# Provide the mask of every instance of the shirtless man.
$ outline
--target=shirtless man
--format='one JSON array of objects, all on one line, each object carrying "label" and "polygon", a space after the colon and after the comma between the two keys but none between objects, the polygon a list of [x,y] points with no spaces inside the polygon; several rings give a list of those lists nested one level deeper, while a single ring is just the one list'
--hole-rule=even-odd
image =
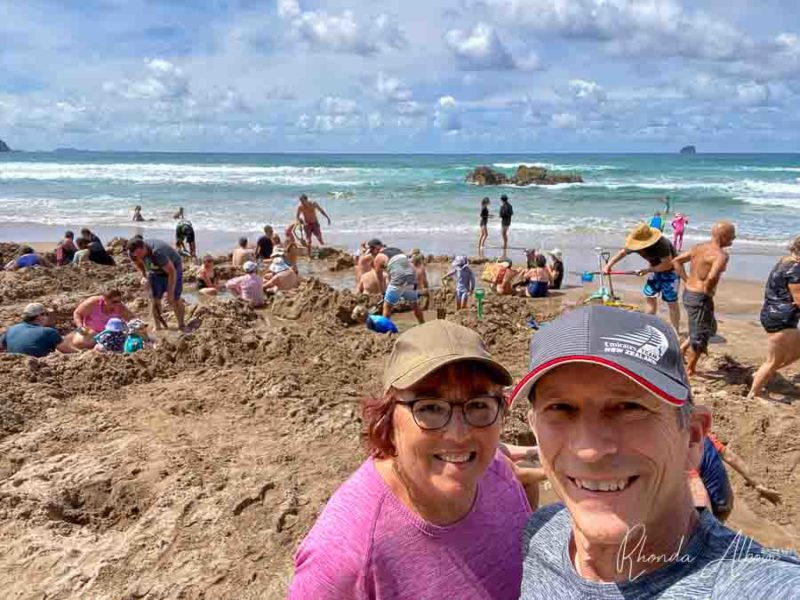
[{"label": "shirtless man", "polygon": [[301,194],[299,198],[299,202],[296,213],[296,218],[303,226],[305,234],[305,245],[311,257],[312,235],[318,239],[320,244],[324,246],[324,242],[322,238],[321,228],[316,214],[318,210],[327,220],[329,226],[331,223],[331,219],[320,205],[316,202],[310,202],[306,194]]},{"label": "shirtless man", "polygon": [[241,268],[246,261],[255,261],[255,257],[252,249],[248,247],[248,240],[245,236],[238,239],[238,246],[232,253],[232,261],[233,266]]},{"label": "shirtless man", "polygon": [[[673,260],[674,269],[685,285],[683,296],[683,303],[688,317],[689,335],[680,348],[687,363],[687,371],[689,375],[694,375],[701,354],[707,354],[708,339],[716,333],[717,325],[714,313],[714,296],[720,279],[728,264],[729,256],[725,249],[731,246],[735,238],[735,226],[727,221],[721,221],[713,226],[711,231],[712,237],[711,241],[696,245]],[[690,275],[686,273],[684,266],[686,262],[690,262]]]},{"label": "shirtless man", "polygon": [[370,254],[359,258],[359,264],[362,269],[362,273],[356,287],[356,293],[361,294],[378,294],[383,295],[386,289],[387,279],[386,274],[382,272],[378,272],[374,267],[374,259]]}]

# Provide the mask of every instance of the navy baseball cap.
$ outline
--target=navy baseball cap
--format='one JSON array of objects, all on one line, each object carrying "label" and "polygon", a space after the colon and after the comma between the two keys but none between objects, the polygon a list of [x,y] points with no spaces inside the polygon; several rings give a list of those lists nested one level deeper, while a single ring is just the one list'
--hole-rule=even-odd
[{"label": "navy baseball cap", "polygon": [[691,390],[680,351],[680,343],[673,328],[657,316],[594,304],[571,311],[544,326],[533,336],[530,346],[530,359],[529,372],[515,387],[511,396],[512,404],[518,397],[527,398],[539,378],[556,367],[570,363],[583,363],[598,364],[619,372],[659,398],[674,406],[680,406],[691,401]]}]

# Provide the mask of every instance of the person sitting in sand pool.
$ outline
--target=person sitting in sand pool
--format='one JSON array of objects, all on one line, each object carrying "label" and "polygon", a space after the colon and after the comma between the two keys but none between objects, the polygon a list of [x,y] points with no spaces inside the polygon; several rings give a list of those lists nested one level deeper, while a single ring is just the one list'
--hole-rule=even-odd
[{"label": "person sitting in sand pool", "polygon": [[536,298],[547,297],[551,276],[547,267],[545,255],[538,254],[533,258],[534,267],[527,270],[525,275],[526,283],[525,292],[527,297]]},{"label": "person sitting in sand pool", "polygon": [[374,268],[374,258],[368,254],[359,258],[359,264],[364,271],[360,278],[356,287],[356,293],[361,294],[367,294],[384,295],[388,281],[386,274],[378,271]]},{"label": "person sitting in sand pool", "polygon": [[751,473],[745,461],[728,448],[713,434],[709,431],[704,442],[703,454],[698,468],[689,471],[689,483],[695,507],[708,507],[720,522],[725,522],[729,516],[734,506],[734,494],[725,467],[725,463],[729,465],[743,477],[748,486],[752,487],[763,497],[774,504],[780,503],[781,498],[779,493],[761,484]]},{"label": "person sitting in sand pool", "polygon": [[32,303],[25,306],[22,315],[22,322],[10,327],[0,335],[0,351],[19,354],[23,354],[35,357],[43,357],[57,350],[62,353],[72,353],[77,351],[60,334],[55,328],[51,327],[51,312],[42,303]]},{"label": "person sitting in sand pool", "polygon": [[780,259],[771,272],[766,283],[764,300],[760,316],[760,321],[768,337],[768,358],[759,368],[753,377],[752,385],[748,397],[762,397],[769,400],[769,393],[762,393],[765,385],[777,371],[794,363],[800,358],[800,331],[797,326],[800,321],[800,236],[797,236],[789,247],[790,254]]},{"label": "person sitting in sand pool", "polygon": [[56,264],[59,266],[64,266],[72,263],[74,257],[78,249],[75,243],[75,237],[73,231],[66,231],[62,240],[57,246],[55,250]]},{"label": "person sitting in sand pool", "polygon": [[155,344],[148,334],[148,327],[147,323],[139,319],[133,319],[127,323],[128,334],[124,344],[124,353],[128,354],[137,352],[145,349],[154,347]]},{"label": "person sitting in sand pool", "polygon": [[383,334],[388,333],[398,333],[398,329],[392,320],[381,315],[371,315],[365,306],[359,305],[352,310],[351,319],[357,323],[364,323],[368,330]]},{"label": "person sitting in sand pool", "polygon": [[552,277],[550,289],[561,289],[563,283],[564,273],[565,273],[563,259],[561,250],[557,249],[554,249],[549,253],[552,259],[552,263],[549,268]]},{"label": "person sitting in sand pool", "polygon": [[514,290],[513,281],[517,274],[512,265],[512,261],[509,259],[502,259],[499,264],[501,265],[497,271],[494,283],[495,285],[495,291],[500,295],[514,295]]},{"label": "person sitting in sand pool", "polygon": [[221,287],[215,269],[215,265],[213,256],[207,254],[203,258],[202,264],[197,274],[197,288],[200,293],[206,296],[216,296]]},{"label": "person sitting in sand pool", "polygon": [[316,237],[321,245],[324,246],[321,229],[317,216],[317,212],[321,213],[327,220],[329,226],[331,223],[331,219],[320,205],[315,201],[310,201],[306,194],[301,194],[299,200],[296,212],[296,219],[298,223],[302,224],[305,236],[305,245],[309,255],[311,257],[312,237]]},{"label": "person sitting in sand pool", "polygon": [[184,320],[185,306],[181,298],[183,282],[183,263],[181,258],[171,246],[162,240],[152,239],[146,239],[136,236],[127,242],[128,253],[135,267],[142,277],[142,284],[149,286],[151,294],[151,313],[157,329],[166,328],[167,324],[162,315],[161,302],[165,294],[177,320],[179,329],[184,329]]},{"label": "person sitting in sand pool", "polygon": [[609,260],[604,267],[603,271],[607,274],[611,272],[614,265],[630,254],[638,254],[650,264],[649,268],[638,271],[640,275],[649,275],[641,292],[645,297],[647,314],[657,314],[658,306],[658,295],[668,305],[671,324],[677,332],[680,324],[680,309],[678,303],[678,290],[680,283],[680,279],[673,266],[673,260],[677,253],[671,242],[657,229],[641,223],[632,230],[626,238],[625,247]]},{"label": "person sitting in sand pool", "polygon": [[[187,255],[194,259],[196,258],[196,238],[194,229],[190,221],[183,219],[177,223],[175,231],[175,246],[179,253],[183,255]],[[189,248],[187,252],[186,244],[188,244]]]},{"label": "person sitting in sand pool", "polygon": [[265,261],[271,258],[274,246],[273,241],[273,236],[274,234],[272,226],[267,225],[263,227],[264,234],[258,238],[256,245],[255,256],[258,261]]},{"label": "person sitting in sand pool", "polygon": [[226,284],[226,288],[239,299],[252,308],[257,308],[263,306],[265,302],[264,295],[264,280],[257,273],[257,263],[248,261],[243,264],[244,275],[229,280]]},{"label": "person sitting in sand pool", "polygon": [[672,220],[671,224],[673,229],[673,244],[678,252],[682,251],[682,247],[685,230],[685,226],[690,222],[687,216],[681,213],[677,213]]},{"label": "person sitting in sand pool", "polygon": [[481,202],[481,209],[479,215],[479,232],[480,230],[478,245],[478,256],[483,258],[484,252],[484,247],[488,238],[488,220],[490,216],[489,210],[490,200],[488,197],[484,197]]},{"label": "person sitting in sand pool", "polygon": [[[107,252],[99,237],[86,228],[81,229],[81,236],[87,243],[86,247],[89,251],[86,257],[87,260],[96,264],[108,266],[115,266],[116,264],[113,258]],[[81,247],[80,242],[77,246]]]},{"label": "person sitting in sand pool", "polygon": [[248,247],[248,238],[243,236],[238,239],[238,247],[233,250],[231,262],[233,266],[241,268],[246,261],[255,261],[255,256],[253,250]]},{"label": "person sitting in sand pool", "polygon": [[465,256],[461,255],[456,257],[451,264],[451,268],[446,274],[442,276],[442,282],[450,278],[454,278],[456,284],[455,289],[455,298],[456,310],[460,310],[467,307],[470,296],[473,294],[476,286],[476,279],[474,274],[469,265],[469,259]]},{"label": "person sitting in sand pool", "polygon": [[72,265],[83,265],[89,263],[89,248],[88,250],[89,241],[83,237],[79,237],[76,241],[77,250],[74,255],[72,261]]},{"label": "person sitting in sand pool", "polygon": [[529,370],[511,394],[511,402],[525,402],[528,422],[537,441],[539,459],[560,502],[541,507],[526,523],[522,540],[523,568],[520,600],[557,600],[570,598],[641,599],[795,599],[800,588],[800,560],[795,553],[773,551],[720,523],[709,510],[697,511],[687,481],[687,470],[699,466],[712,417],[707,408],[695,405],[675,330],[655,315],[596,305],[568,311],[539,330],[531,340]]},{"label": "person sitting in sand pool", "polygon": [[95,345],[95,336],[106,328],[108,321],[113,318],[122,319],[126,321],[135,317],[123,302],[121,292],[115,288],[109,288],[102,294],[89,297],[80,303],[73,313],[73,321],[78,330],[71,336],[70,342],[75,348],[88,349]]},{"label": "person sitting in sand pool", "polygon": [[18,257],[8,262],[5,266],[5,270],[14,271],[20,269],[46,265],[46,260],[37,253],[31,247],[22,245],[19,249]]},{"label": "person sitting in sand pool", "polygon": [[384,372],[382,396],[365,400],[361,409],[369,458],[334,493],[294,556],[295,571],[288,595],[289,600],[397,598],[420,600],[511,600],[519,597],[521,572],[521,533],[531,511],[531,502],[516,477],[513,466],[497,447],[508,409],[502,391],[512,380],[505,366],[492,359],[478,333],[446,320],[434,320],[406,331],[398,337]]},{"label": "person sitting in sand pool", "polygon": [[408,303],[419,323],[424,323],[424,316],[418,302],[416,273],[407,256],[398,248],[386,248],[379,239],[372,239],[367,244],[370,252],[375,258],[375,269],[380,273],[386,272],[388,277],[388,284],[384,294],[383,311],[383,316],[390,318],[394,307],[402,301]]},{"label": "person sitting in sand pool", "polygon": [[173,218],[175,220],[181,220],[185,218],[184,213],[184,209],[183,207],[179,207],[177,211],[174,213]]},{"label": "person sitting in sand pool", "polygon": [[142,206],[138,205],[134,207],[132,217],[132,221],[135,222],[142,222],[145,220],[141,214]]},{"label": "person sitting in sand pool", "polygon": [[293,222],[287,226],[284,232],[284,241],[282,245],[283,254],[282,255],[291,268],[297,273],[298,272],[297,261],[299,253],[299,249],[295,232],[298,228],[302,228],[300,224],[296,222]]},{"label": "person sitting in sand pool", "polygon": [[299,283],[299,277],[282,256],[278,256],[272,259],[269,269],[271,275],[264,283],[263,287],[266,292],[274,293],[278,291],[287,291],[298,287]]},{"label": "person sitting in sand pool", "polygon": [[430,304],[430,288],[427,275],[427,271],[425,265],[425,256],[418,250],[413,250],[411,256],[410,261],[414,269],[417,283],[418,302],[422,310],[427,310]]},{"label": "person sitting in sand pool", "polygon": [[95,243],[103,245],[101,239],[88,228],[85,227],[80,230],[81,236],[89,242],[87,243]]},{"label": "person sitting in sand pool", "polygon": [[127,331],[126,324],[122,319],[116,318],[110,318],[106,324],[105,328],[95,336],[96,344],[93,349],[100,352],[106,352],[123,353],[127,336]]}]

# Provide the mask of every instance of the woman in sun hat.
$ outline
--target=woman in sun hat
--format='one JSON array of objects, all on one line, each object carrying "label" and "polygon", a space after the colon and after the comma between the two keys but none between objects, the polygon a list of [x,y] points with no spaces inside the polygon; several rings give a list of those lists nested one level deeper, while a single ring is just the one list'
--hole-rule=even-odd
[{"label": "woman in sun hat", "polygon": [[639,270],[639,275],[649,275],[642,291],[646,301],[646,314],[657,314],[658,304],[658,296],[668,304],[671,324],[678,332],[680,319],[680,309],[677,301],[680,281],[678,276],[674,269],[672,261],[677,254],[674,246],[669,239],[665,237],[659,229],[640,223],[629,234],[626,239],[625,247],[609,260],[604,269],[604,273],[610,273],[614,265],[630,254],[637,254],[643,258],[649,263],[649,268]]},{"label": "woman in sun hat", "polygon": [[398,338],[383,374],[383,395],[363,402],[364,435],[369,457],[335,493],[295,555],[295,574],[288,597],[292,599],[384,599],[393,598],[436,599],[515,599],[519,597],[521,570],[521,531],[532,508],[509,462],[497,450],[507,406],[502,389],[512,381],[508,371],[490,356],[477,332],[448,321],[435,320],[408,330]]}]

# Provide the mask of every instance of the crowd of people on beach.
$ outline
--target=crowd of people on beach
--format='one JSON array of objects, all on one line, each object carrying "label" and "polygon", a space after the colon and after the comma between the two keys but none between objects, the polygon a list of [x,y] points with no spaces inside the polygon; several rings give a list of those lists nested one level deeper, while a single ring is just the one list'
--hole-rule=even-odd
[{"label": "crowd of people on beach", "polygon": [[[354,262],[356,292],[382,298],[372,310],[361,304],[352,312],[353,321],[378,334],[399,334],[384,372],[382,395],[363,401],[363,420],[369,458],[335,493],[298,550],[288,598],[510,598],[637,597],[794,598],[800,586],[800,559],[792,553],[770,550],[724,526],[735,502],[724,464],[731,466],[767,501],[778,503],[781,495],[761,483],[744,461],[712,435],[710,410],[695,403],[689,382],[717,329],[714,298],[736,236],[735,226],[726,220],[713,225],[710,239],[681,252],[687,216],[674,215],[672,242],[662,232],[670,208],[630,230],[621,249],[604,263],[599,274],[610,282],[616,264],[635,253],[648,264],[633,273],[643,277],[644,313],[616,307],[612,292],[601,303],[568,311],[533,334],[528,373],[515,384],[507,368],[492,357],[476,332],[444,319],[424,320],[432,293],[423,253],[385,245],[378,237],[362,243]],[[202,298],[226,291],[253,308],[264,306],[267,296],[299,286],[298,256],[313,256],[312,239],[324,244],[318,214],[332,222],[321,206],[303,194],[282,240],[268,224],[254,246],[243,236],[231,253],[230,265],[242,273],[223,282],[212,255],[204,255],[197,266],[197,291]],[[121,291],[112,287],[79,303],[72,314],[75,330],[64,336],[52,327],[51,312],[41,303],[27,304],[21,320],[0,335],[1,350],[33,356],[88,351],[131,353],[155,346],[147,325],[124,304]],[[166,329],[163,302],[168,304],[180,330],[185,328],[184,260],[197,261],[196,233],[181,208],[176,213],[175,243],[137,235],[126,241],[125,251],[149,292],[152,326]],[[760,319],[769,339],[768,358],[755,375],[749,396],[757,396],[776,371],[800,359],[800,236],[769,274]],[[516,271],[506,253],[513,209],[505,194],[501,199],[502,257],[485,265],[480,277],[498,294],[542,298],[565,280],[564,256],[558,248],[546,253],[525,249],[527,267]],[[77,241],[69,230],[55,249],[56,265],[116,264],[98,237],[85,227]],[[454,283],[455,310],[464,310],[480,288],[468,256],[457,255],[440,281]],[[500,435],[513,403],[524,403],[536,446],[528,447],[501,443]],[[51,265],[28,246],[5,269],[18,270]],[[419,325],[401,332],[391,317],[402,306],[411,310]],[[479,257],[483,263],[490,199],[481,201]],[[562,502],[539,508],[539,489],[547,480]],[[681,299],[688,322],[688,336],[680,342]],[[659,299],[668,306],[669,322],[657,317]],[[137,205],[134,220],[144,219]]]}]

